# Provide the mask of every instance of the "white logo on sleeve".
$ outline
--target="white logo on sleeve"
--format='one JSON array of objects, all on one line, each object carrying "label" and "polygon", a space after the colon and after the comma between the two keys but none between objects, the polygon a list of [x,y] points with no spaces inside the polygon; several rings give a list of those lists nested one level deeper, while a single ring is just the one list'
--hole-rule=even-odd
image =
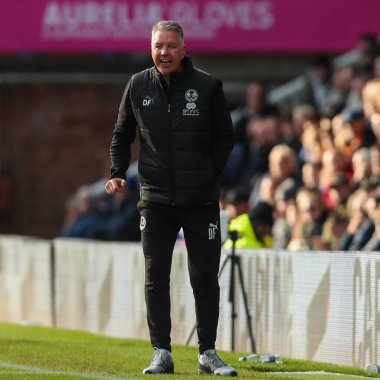
[{"label": "white logo on sleeve", "polygon": [[197,101],[199,96],[197,91],[194,89],[190,89],[185,92],[185,100],[187,101],[185,110],[184,108],[183,111],[183,115],[186,116],[199,116],[199,110],[195,102]]},{"label": "white logo on sleeve", "polygon": [[215,223],[217,224],[211,223],[209,223],[208,233],[209,235],[209,240],[215,240],[216,236],[216,232],[218,229],[218,222]]}]

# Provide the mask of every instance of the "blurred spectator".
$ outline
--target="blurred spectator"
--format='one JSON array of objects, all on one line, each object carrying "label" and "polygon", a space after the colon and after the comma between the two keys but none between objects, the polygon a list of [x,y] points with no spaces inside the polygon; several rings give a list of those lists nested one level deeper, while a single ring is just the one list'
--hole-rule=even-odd
[{"label": "blurred spectator", "polygon": [[372,220],[374,224],[374,232],[370,239],[367,243],[363,248],[363,251],[380,251],[380,207],[376,207],[376,208],[373,212],[372,216]]},{"label": "blurred spectator", "polygon": [[63,222],[62,231],[63,236],[79,237],[83,236],[83,231],[90,225],[103,218],[104,218],[108,211],[109,205],[109,200],[104,191],[104,186],[107,180],[106,178],[103,178],[92,184],[80,186],[68,200],[66,204],[66,211]]},{"label": "blurred spectator", "polygon": [[253,117],[249,122],[247,128],[247,134],[249,145],[248,159],[237,184],[241,185],[251,187],[255,181],[268,171],[268,159],[270,151],[273,147],[281,142],[281,135],[279,119],[277,116],[262,116],[258,117]]},{"label": "blurred spectator", "polygon": [[292,178],[288,178],[281,182],[281,183],[277,188],[274,195],[275,215],[274,224],[272,229],[273,243],[273,248],[280,249],[286,249],[289,243],[294,225],[296,221],[296,211],[295,198],[298,186]]},{"label": "blurred spectator", "polygon": [[81,187],[73,196],[69,201],[66,215],[61,235],[67,237],[122,241],[126,240],[131,241],[136,241],[140,239],[139,220],[139,214],[136,206],[139,196],[138,184],[136,178],[132,177],[128,177],[128,184],[126,193],[119,193],[109,197],[104,191],[104,186],[107,180],[103,179],[91,185]]},{"label": "blurred spectator", "polygon": [[355,152],[352,157],[352,165],[353,169],[352,184],[353,188],[355,189],[359,188],[363,181],[369,178],[371,173],[370,156],[370,150],[367,148],[361,148]]},{"label": "blurred spectator", "polygon": [[301,166],[306,163],[317,164],[322,164],[322,149],[319,131],[315,126],[309,125],[304,131],[301,136],[302,148],[299,154],[299,160]]},{"label": "blurred spectator", "polygon": [[[271,232],[273,224],[273,209],[271,205],[265,202],[259,202],[249,213],[245,213],[230,221],[229,231],[237,233],[236,248],[267,248],[272,246],[272,241]],[[232,247],[232,240],[228,238],[223,247],[229,251]]]},{"label": "blurred spectator", "polygon": [[245,187],[239,186],[241,187],[236,187],[228,189],[221,199],[221,209],[226,210],[228,213],[229,220],[235,219],[235,218],[244,213],[247,213],[249,209],[249,190]]},{"label": "blurred spectator", "polygon": [[271,117],[276,118],[279,114],[277,107],[268,103],[266,95],[266,91],[262,83],[256,81],[251,83],[247,86],[244,105],[235,109],[231,112],[231,116],[235,132],[235,145],[232,151],[223,173],[222,184],[223,186],[247,185],[249,180],[250,175],[244,172],[248,165],[253,173],[260,171],[261,165],[258,161],[258,157],[253,158],[251,152],[251,144],[254,137],[250,131],[248,131],[253,120],[257,120],[257,128],[259,128],[260,122]]},{"label": "blurred spectator", "polygon": [[301,103],[301,104],[295,106],[292,111],[292,123],[296,131],[296,135],[300,138],[305,129],[309,126],[317,128],[318,122],[318,114],[316,108],[311,105]]},{"label": "blurred spectator", "polygon": [[346,206],[348,199],[352,192],[351,184],[347,177],[343,172],[337,172],[332,175],[331,180],[328,184],[326,191],[325,201],[328,208],[332,210],[335,210],[339,208],[346,213]]},{"label": "blurred spectator", "polygon": [[372,224],[374,229],[372,235],[363,247],[362,250],[367,251],[376,251],[380,250],[380,187],[376,192],[368,198],[366,205],[367,213]]},{"label": "blurred spectator", "polygon": [[347,165],[345,159],[342,153],[335,148],[332,148],[327,150],[322,153],[322,166],[320,175],[320,179],[319,186],[323,192],[329,185],[330,185],[335,174],[340,173],[346,174],[346,169]]},{"label": "blurred spectator", "polygon": [[376,56],[379,52],[379,45],[378,40],[376,35],[372,33],[364,33],[358,37],[358,42],[357,46],[361,54],[360,69],[365,73],[369,75],[373,75],[373,68],[374,60]]},{"label": "blurred spectator", "polygon": [[303,165],[302,170],[302,181],[305,188],[310,189],[319,189],[320,177],[320,173],[322,166],[320,163],[314,163],[308,162]]},{"label": "blurred spectator", "polygon": [[323,223],[322,233],[321,237],[319,241],[314,241],[314,248],[320,250],[340,250],[340,242],[346,230],[348,223],[348,218],[346,210],[344,207],[338,207],[329,214],[324,224]]},{"label": "blurred spectator", "polygon": [[332,71],[331,63],[329,57],[322,55],[316,57],[311,63],[309,68],[304,77],[305,83],[304,89],[300,92],[296,98],[297,104],[307,104],[313,106],[319,113],[324,109],[327,97],[332,87],[331,77]]},{"label": "blurred spectator", "polygon": [[315,246],[321,238],[323,225],[328,215],[325,204],[320,192],[318,190],[312,189],[301,188],[296,195],[296,200],[297,220],[292,232],[292,236],[287,248],[290,250],[315,249]]},{"label": "blurred spectator", "polygon": [[[262,179],[260,183],[259,200],[269,203],[273,203],[276,190],[281,183],[286,180],[293,181],[294,185],[296,184],[297,172],[297,164],[295,152],[288,146],[284,144],[278,144],[271,151],[268,158],[269,162],[269,171]],[[257,202],[251,202],[251,204],[255,204]]]},{"label": "blurred spectator", "polygon": [[320,114],[324,116],[331,117],[335,116],[344,109],[348,96],[350,91],[351,83],[354,73],[353,68],[349,66],[344,67],[336,68],[333,73],[333,85],[328,93],[324,103],[320,109]]},{"label": "blurred spectator", "polygon": [[[379,66],[379,73],[372,79],[367,82],[363,89],[363,94],[362,92],[363,100],[363,110],[366,118],[372,122],[372,116],[380,114],[380,56],[377,56],[375,62],[376,66],[375,67]],[[379,142],[379,135],[374,131],[377,137]],[[376,71],[377,74],[377,68]]]},{"label": "blurred spectator", "polygon": [[363,100],[362,93],[365,85],[369,79],[369,75],[362,72],[356,70],[351,80],[349,92],[347,96],[344,109],[342,111],[343,114],[348,114],[358,112],[362,112],[363,108]]},{"label": "blurred spectator", "polygon": [[236,142],[239,144],[246,144],[246,129],[248,122],[253,116],[274,115],[278,115],[278,109],[274,106],[268,103],[264,86],[261,82],[255,81],[247,85],[245,97],[245,104],[241,107],[237,108],[231,112],[232,121],[234,125],[236,137]]},{"label": "blurred spectator", "polygon": [[372,130],[369,126],[366,118],[363,111],[359,111],[351,112],[346,114],[342,114],[344,123],[343,127],[347,127],[348,129],[352,131],[352,150],[354,151],[361,147],[368,147],[372,145],[376,140],[375,136]]},{"label": "blurred spectator", "polygon": [[373,176],[380,177],[380,145],[376,144],[373,144],[370,148],[370,157],[371,169],[371,173]]},{"label": "blurred spectator", "polygon": [[339,249],[344,250],[360,250],[369,240],[373,232],[372,224],[367,215],[366,210],[366,204],[368,197],[366,190],[362,188],[360,188],[352,193],[349,198],[347,204],[347,211],[349,219],[349,222],[340,242]]}]

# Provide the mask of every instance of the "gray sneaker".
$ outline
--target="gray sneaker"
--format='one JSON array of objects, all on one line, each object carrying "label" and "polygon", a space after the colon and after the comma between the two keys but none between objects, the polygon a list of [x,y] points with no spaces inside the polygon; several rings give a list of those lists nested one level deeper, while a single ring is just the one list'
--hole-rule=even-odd
[{"label": "gray sneaker", "polygon": [[212,373],[216,375],[225,376],[237,376],[237,372],[236,369],[230,366],[226,365],[218,355],[214,349],[206,350],[203,354],[198,354],[198,370],[199,374],[207,374]]},{"label": "gray sneaker", "polygon": [[148,367],[143,370],[143,374],[163,374],[174,373],[174,366],[172,358],[171,352],[167,350],[154,347],[155,353],[153,358],[149,367]]}]

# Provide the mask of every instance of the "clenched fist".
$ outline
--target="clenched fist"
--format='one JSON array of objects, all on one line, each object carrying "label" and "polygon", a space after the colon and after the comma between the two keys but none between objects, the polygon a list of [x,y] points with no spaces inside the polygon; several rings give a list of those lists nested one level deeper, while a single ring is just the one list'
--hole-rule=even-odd
[{"label": "clenched fist", "polygon": [[116,192],[121,192],[125,191],[126,184],[126,180],[119,178],[114,178],[106,182],[105,189],[105,191],[110,195]]}]

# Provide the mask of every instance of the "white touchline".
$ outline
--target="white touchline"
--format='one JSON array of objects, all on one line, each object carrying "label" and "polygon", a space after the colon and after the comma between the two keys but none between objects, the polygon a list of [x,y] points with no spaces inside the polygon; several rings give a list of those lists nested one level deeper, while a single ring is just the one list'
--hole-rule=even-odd
[{"label": "white touchline", "polygon": [[358,378],[364,379],[368,379],[368,377],[359,375],[345,374],[332,372],[320,371],[302,371],[298,372],[284,371],[280,371],[278,372],[267,372],[268,374],[275,375],[287,374],[306,375],[310,374],[310,375],[314,374],[325,375],[330,375],[343,376],[352,377],[353,379]]},{"label": "white touchline", "polygon": [[94,374],[79,372],[70,372],[50,370],[35,367],[24,365],[10,363],[0,362],[0,368],[4,368],[20,370],[25,376],[25,372],[29,372],[34,374],[55,375],[62,375],[70,377],[79,377],[88,379],[107,380],[134,380],[130,378],[122,378],[118,377],[106,376]]}]

